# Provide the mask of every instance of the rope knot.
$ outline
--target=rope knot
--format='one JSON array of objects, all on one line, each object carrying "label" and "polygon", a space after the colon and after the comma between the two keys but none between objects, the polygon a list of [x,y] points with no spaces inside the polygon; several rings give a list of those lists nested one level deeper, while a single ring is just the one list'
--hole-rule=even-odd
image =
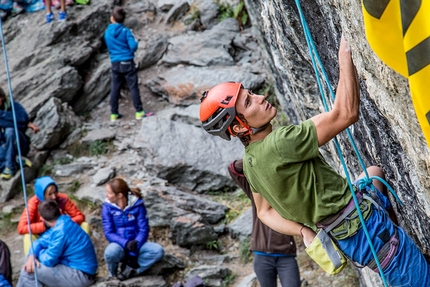
[{"label": "rope knot", "polygon": [[365,177],[360,179],[359,180],[358,185],[360,190],[366,189],[366,187],[371,187],[373,183],[372,179],[368,178],[369,177]]}]

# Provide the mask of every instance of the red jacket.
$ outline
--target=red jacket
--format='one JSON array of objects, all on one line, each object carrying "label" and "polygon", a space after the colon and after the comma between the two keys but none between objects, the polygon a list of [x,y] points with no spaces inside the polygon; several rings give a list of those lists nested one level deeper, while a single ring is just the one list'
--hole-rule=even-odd
[{"label": "red jacket", "polygon": [[[58,193],[57,200],[56,200],[62,214],[66,214],[70,216],[73,221],[80,225],[85,220],[85,216],[77,207],[73,202],[66,194],[62,193]],[[30,222],[31,230],[32,234],[40,234],[44,232],[46,228],[42,220],[38,211],[38,207],[41,201],[35,195],[28,200],[28,213],[30,218]],[[20,218],[17,229],[19,234],[28,234],[29,232],[28,227],[27,214],[25,209],[24,209]]]}]

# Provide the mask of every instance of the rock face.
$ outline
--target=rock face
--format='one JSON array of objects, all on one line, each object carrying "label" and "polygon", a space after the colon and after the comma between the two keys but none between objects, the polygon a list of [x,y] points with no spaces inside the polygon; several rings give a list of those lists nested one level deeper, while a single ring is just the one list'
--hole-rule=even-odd
[{"label": "rock face", "polygon": [[[430,154],[413,110],[407,80],[394,72],[380,61],[370,48],[365,36],[360,1],[352,1],[332,0],[328,1],[301,1],[304,14],[332,86],[336,86],[338,77],[337,58],[337,49],[342,32],[349,42],[360,79],[361,96],[360,119],[351,129],[354,140],[366,165],[378,165],[384,169],[388,182],[392,185],[403,202],[403,206],[395,205],[401,225],[425,253],[429,254],[430,246],[430,222],[428,218],[430,211],[429,199],[430,195],[429,159]],[[304,120],[323,110],[316,81],[295,2],[290,0],[266,1],[254,1],[244,0],[254,26],[259,33],[259,39],[265,55],[271,67],[273,78],[284,113],[294,123]],[[338,136],[353,178],[362,171],[345,133]],[[363,284],[367,286],[377,286],[381,284],[378,279],[367,278]],[[327,150],[340,168],[339,160],[331,145]]]}]

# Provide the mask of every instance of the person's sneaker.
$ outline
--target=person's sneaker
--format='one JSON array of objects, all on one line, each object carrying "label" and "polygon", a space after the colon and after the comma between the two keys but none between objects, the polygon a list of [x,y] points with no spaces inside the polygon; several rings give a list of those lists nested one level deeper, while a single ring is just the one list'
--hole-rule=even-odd
[{"label": "person's sneaker", "polygon": [[121,281],[123,281],[132,278],[136,276],[136,271],[132,268],[128,266],[126,266],[124,270],[116,276]]},{"label": "person's sneaker", "polygon": [[122,118],[122,114],[111,114],[110,117],[111,122],[113,122],[121,118]]},{"label": "person's sneaker", "polygon": [[7,180],[9,180],[14,174],[14,172],[10,169],[7,167],[5,167],[3,171],[0,175],[1,178]]},{"label": "person's sneaker", "polygon": [[51,23],[54,19],[54,15],[51,11],[51,13],[46,14],[46,23]]},{"label": "person's sneaker", "polygon": [[67,17],[67,12],[65,11],[61,11],[60,10],[59,15],[58,21],[65,21]]},{"label": "person's sneaker", "polygon": [[138,120],[140,120],[144,118],[145,117],[149,117],[155,115],[153,112],[146,112],[143,110],[140,112],[136,112],[135,114],[135,118]]},{"label": "person's sneaker", "polygon": [[19,14],[24,12],[24,8],[16,2],[13,2],[13,6],[11,12],[12,16],[15,16]]},{"label": "person's sneaker", "polygon": [[[21,157],[22,161],[22,166],[25,167],[30,167],[32,166],[32,162],[27,158],[23,156]],[[19,156],[16,156],[16,162],[19,166]]]}]

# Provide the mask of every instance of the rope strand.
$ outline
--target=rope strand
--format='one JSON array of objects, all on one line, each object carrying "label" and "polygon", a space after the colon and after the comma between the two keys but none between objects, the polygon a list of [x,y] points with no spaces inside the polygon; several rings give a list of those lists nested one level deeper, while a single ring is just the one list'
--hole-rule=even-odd
[{"label": "rope strand", "polygon": [[[332,100],[335,100],[335,94],[329,80],[312,37],[300,4],[300,0],[295,0],[298,10],[300,18],[302,24],[312,63],[315,72],[318,85],[325,110],[328,111],[328,105],[326,101],[323,87],[321,83],[318,67],[320,68],[323,77],[329,90]],[[339,143],[336,137],[334,138],[336,149],[338,154],[347,179],[348,185],[350,189],[357,211],[362,227],[373,255],[383,282],[384,286],[388,287],[384,274],[372,242],[368,231],[365,225],[365,223],[350,177]],[[372,182],[374,179],[378,180],[388,188],[400,205],[403,204],[391,186],[386,181],[379,177],[375,176],[369,177],[369,175],[348,127],[346,130],[347,134],[355,153],[364,172],[365,176],[363,183],[363,187],[368,186],[373,189],[375,188]]]},{"label": "rope strand", "polygon": [[[23,166],[22,161],[22,156],[21,152],[20,143],[19,132],[17,124],[12,88],[9,69],[8,65],[8,61],[5,43],[2,23],[1,16],[0,18],[0,29],[2,45],[5,64],[7,78],[12,111],[14,127],[17,148],[19,160],[19,165],[21,172],[21,182],[23,190],[25,207],[27,218],[27,222],[28,226],[31,245],[31,249],[34,255],[32,235],[30,224],[30,219],[28,209],[27,198],[27,194],[25,182],[25,175]],[[38,282],[37,269],[35,259],[34,261],[34,269],[35,281],[36,287],[38,286]]]}]

